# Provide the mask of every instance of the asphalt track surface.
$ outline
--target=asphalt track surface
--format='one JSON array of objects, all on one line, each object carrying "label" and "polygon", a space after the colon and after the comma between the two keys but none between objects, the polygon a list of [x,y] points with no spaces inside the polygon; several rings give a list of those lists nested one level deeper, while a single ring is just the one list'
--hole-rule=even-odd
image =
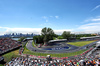
[{"label": "asphalt track surface", "polygon": [[73,52],[84,49],[85,47],[90,46],[91,46],[97,42],[97,41],[84,46],[80,47],[75,46],[68,44],[67,45],[64,41],[62,44],[68,46],[69,48],[70,49],[62,50],[45,50],[38,48],[33,47],[32,42],[32,40],[28,41],[28,42],[26,46],[29,50],[36,52],[49,53],[64,53]]}]

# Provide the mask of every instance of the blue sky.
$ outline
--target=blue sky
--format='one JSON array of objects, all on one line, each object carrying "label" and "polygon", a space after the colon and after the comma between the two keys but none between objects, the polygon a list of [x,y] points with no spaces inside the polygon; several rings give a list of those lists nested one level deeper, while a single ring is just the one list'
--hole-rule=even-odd
[{"label": "blue sky", "polygon": [[54,33],[60,34],[64,31],[79,32],[99,32],[100,30],[99,28],[100,24],[100,0],[0,0],[0,35],[5,33],[14,32],[31,33],[40,33],[42,28],[47,27],[53,28],[52,29],[56,32]]}]

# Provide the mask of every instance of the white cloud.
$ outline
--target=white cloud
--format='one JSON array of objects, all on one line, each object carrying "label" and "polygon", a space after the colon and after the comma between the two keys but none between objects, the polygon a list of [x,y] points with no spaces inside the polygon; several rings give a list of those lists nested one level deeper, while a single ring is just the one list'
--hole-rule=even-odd
[{"label": "white cloud", "polygon": [[42,18],[46,21],[44,22],[48,22],[48,17],[44,16]]},{"label": "white cloud", "polygon": [[90,18],[85,20],[84,23],[86,24],[80,25],[77,29],[78,31],[82,31],[83,32],[84,31],[86,33],[90,33],[99,32],[100,31],[99,27],[100,29],[100,16],[95,16],[97,17],[90,17]]},{"label": "white cloud", "polygon": [[57,19],[60,17],[58,16],[50,16],[48,17],[46,16],[41,17],[44,19],[47,19],[55,17]]},{"label": "white cloud", "polygon": [[96,18],[92,17],[88,19],[84,21],[86,22],[95,22],[100,21],[100,16],[99,16],[95,17]]},{"label": "white cloud", "polygon": [[48,22],[48,20],[45,21]]},{"label": "white cloud", "polygon": [[5,29],[5,31],[0,31],[1,34],[6,33],[14,32],[19,33],[33,33],[40,34],[41,30],[41,28],[14,28],[4,27],[0,27],[0,29]]},{"label": "white cloud", "polygon": [[49,16],[52,18],[54,16]]},{"label": "white cloud", "polygon": [[49,17],[44,16],[41,18],[46,19]]},{"label": "white cloud", "polygon": [[46,21],[44,22],[48,22],[51,18],[55,17],[57,19],[60,17],[58,16],[47,16],[49,17],[45,16],[42,16],[42,18]]},{"label": "white cloud", "polygon": [[72,29],[62,29],[58,30],[54,30],[55,33],[60,35],[64,32],[62,31],[68,31],[72,32],[74,30]]},{"label": "white cloud", "polygon": [[0,27],[0,28],[4,29],[8,29],[8,27]]},{"label": "white cloud", "polygon": [[1,32],[0,30],[0,35],[3,35],[7,32]]},{"label": "white cloud", "polygon": [[98,19],[93,19],[90,21],[100,21],[100,18],[96,18]]},{"label": "white cloud", "polygon": [[97,23],[90,23],[83,25],[82,25],[79,27],[77,28],[85,31],[84,32],[86,31],[91,32],[96,32],[100,31],[99,27],[100,29],[100,22]]},{"label": "white cloud", "polygon": [[42,27],[48,27],[52,26],[52,24],[48,22],[44,23],[39,25]]},{"label": "white cloud", "polygon": [[92,9],[92,11],[97,10],[95,9],[100,8],[100,5],[98,5]]},{"label": "white cloud", "polygon": [[[5,31],[0,31],[0,35],[4,35],[3,34],[15,32],[16,33],[21,33],[25,34],[28,33],[41,34],[41,32],[42,28],[14,28],[4,27],[0,27],[0,29],[5,29]],[[55,30],[53,31],[57,34],[62,34],[64,30],[65,31],[72,31],[74,29],[63,29],[61,30]]]},{"label": "white cloud", "polygon": [[60,16],[56,16],[54,17],[58,19],[59,17]]}]

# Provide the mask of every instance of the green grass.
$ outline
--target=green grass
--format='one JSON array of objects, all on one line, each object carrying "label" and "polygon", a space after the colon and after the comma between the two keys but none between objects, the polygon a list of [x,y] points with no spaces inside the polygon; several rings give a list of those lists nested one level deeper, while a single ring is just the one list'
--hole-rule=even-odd
[{"label": "green grass", "polygon": [[33,47],[37,48],[36,47],[34,41],[32,43]]},{"label": "green grass", "polygon": [[2,64],[0,64],[0,66],[5,66]]},{"label": "green grass", "polygon": [[68,57],[78,55],[84,52],[85,51],[87,50],[82,50],[75,52],[69,53],[65,53],[55,54],[43,53],[33,52],[29,50],[26,50],[25,49],[24,54],[34,55],[39,56],[44,56],[51,55],[53,57]]},{"label": "green grass", "polygon": [[94,40],[92,41],[86,41],[74,42],[70,42],[66,43],[68,44],[80,47],[91,43],[96,41]]},{"label": "green grass", "polygon": [[53,57],[66,57],[73,56],[81,54],[87,50],[81,50],[76,52],[66,53],[53,53],[55,54],[44,53],[34,52],[27,49],[25,45],[23,54],[26,54],[39,56],[44,56],[51,55]]},{"label": "green grass", "polygon": [[17,54],[19,54],[19,49],[18,49],[16,50],[15,50],[11,52],[7,53],[3,55],[4,59],[4,61],[8,62],[11,61],[12,57],[17,57],[21,56]]}]

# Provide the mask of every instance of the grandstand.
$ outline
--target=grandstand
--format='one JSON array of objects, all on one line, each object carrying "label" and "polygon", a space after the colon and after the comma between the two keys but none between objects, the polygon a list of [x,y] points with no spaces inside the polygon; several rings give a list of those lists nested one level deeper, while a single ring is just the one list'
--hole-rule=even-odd
[{"label": "grandstand", "polygon": [[10,38],[1,38],[0,41],[0,54],[2,54],[8,51],[12,50],[21,46],[23,45],[17,42],[19,41],[13,40]]},{"label": "grandstand", "polygon": [[[10,38],[1,38],[0,41],[0,55],[4,54],[5,53],[14,49],[22,46],[22,44],[21,44],[17,41],[13,40]],[[4,60],[4,57],[1,56],[0,59],[0,61]]]},{"label": "grandstand", "polygon": [[4,65],[7,66],[100,66],[100,56],[96,57],[95,56],[94,54],[90,55],[91,56],[86,56],[85,52],[84,54],[79,55],[71,57],[61,58],[62,59],[56,58],[56,57],[51,60],[50,61],[45,58],[40,59],[42,58],[39,56],[37,57],[33,56],[35,57],[29,56],[25,56],[14,58],[9,62]]}]

